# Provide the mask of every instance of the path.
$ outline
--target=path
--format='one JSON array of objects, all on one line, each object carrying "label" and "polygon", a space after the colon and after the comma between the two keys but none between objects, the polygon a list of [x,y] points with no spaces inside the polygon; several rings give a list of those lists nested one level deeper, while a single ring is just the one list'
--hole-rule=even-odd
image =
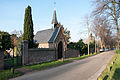
[{"label": "path", "polygon": [[67,64],[57,67],[41,71],[31,73],[27,74],[24,75],[10,80],[96,80],[97,78],[100,74],[105,68],[106,66],[109,62],[113,56],[115,52],[116,51],[110,51],[108,52],[104,52],[95,56],[94,56],[84,59],[72,62],[72,63]]}]

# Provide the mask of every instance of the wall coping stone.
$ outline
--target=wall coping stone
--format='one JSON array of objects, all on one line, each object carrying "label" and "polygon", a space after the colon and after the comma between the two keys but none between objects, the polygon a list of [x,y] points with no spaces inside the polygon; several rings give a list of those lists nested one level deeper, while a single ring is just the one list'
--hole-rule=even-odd
[{"label": "wall coping stone", "polygon": [[32,48],[28,50],[31,51],[40,51],[38,50],[45,51],[54,51],[56,49],[52,48]]}]

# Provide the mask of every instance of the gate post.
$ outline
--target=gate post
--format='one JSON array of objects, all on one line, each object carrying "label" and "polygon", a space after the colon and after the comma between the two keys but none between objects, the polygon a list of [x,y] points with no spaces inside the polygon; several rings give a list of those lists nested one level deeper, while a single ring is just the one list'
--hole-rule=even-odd
[{"label": "gate post", "polygon": [[3,70],[4,68],[4,53],[0,51],[0,70]]},{"label": "gate post", "polygon": [[21,42],[22,46],[22,65],[24,65],[28,64],[28,41],[26,40],[24,40]]}]

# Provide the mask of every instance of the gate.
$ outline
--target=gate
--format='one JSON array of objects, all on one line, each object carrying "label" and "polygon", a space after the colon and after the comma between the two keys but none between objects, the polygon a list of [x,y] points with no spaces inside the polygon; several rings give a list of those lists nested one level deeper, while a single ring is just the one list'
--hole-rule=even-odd
[{"label": "gate", "polygon": [[18,46],[16,48],[16,68],[18,66],[22,66],[22,45]]},{"label": "gate", "polygon": [[23,46],[20,45],[16,46],[13,50],[12,48],[12,52],[8,54],[12,54],[10,55],[8,56],[10,57],[5,57],[4,60],[4,69],[9,69],[13,67],[15,68],[21,66],[22,66],[22,47]]}]

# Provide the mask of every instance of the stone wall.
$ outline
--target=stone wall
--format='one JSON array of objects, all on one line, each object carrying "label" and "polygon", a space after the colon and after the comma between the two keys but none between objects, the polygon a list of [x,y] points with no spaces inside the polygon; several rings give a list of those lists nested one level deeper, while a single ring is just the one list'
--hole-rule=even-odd
[{"label": "stone wall", "polygon": [[28,64],[33,64],[45,62],[51,61],[55,60],[55,50],[54,49],[46,48],[37,48],[35,49],[29,49],[28,52]]},{"label": "stone wall", "polygon": [[68,58],[79,57],[79,51],[77,50],[72,49],[68,49],[65,54],[65,58]]},{"label": "stone wall", "polygon": [[4,69],[4,55],[1,51],[0,54],[0,70]]}]

